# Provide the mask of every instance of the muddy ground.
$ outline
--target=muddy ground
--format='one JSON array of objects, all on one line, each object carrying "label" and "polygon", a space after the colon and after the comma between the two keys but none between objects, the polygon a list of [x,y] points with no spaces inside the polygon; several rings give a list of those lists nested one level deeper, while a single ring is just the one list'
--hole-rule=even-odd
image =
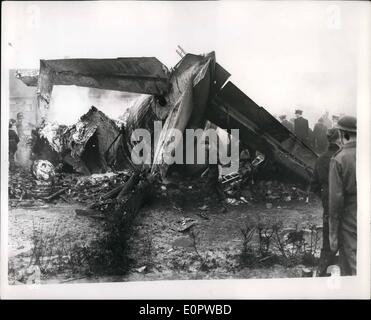
[{"label": "muddy ground", "polygon": [[[181,202],[165,193],[162,198],[144,206],[136,217],[128,244],[130,263],[126,274],[117,275],[89,272],[75,264],[80,264],[78,258],[72,258],[70,254],[76,248],[89,250],[89,244],[102,236],[104,219],[97,217],[75,215],[75,208],[85,208],[82,204],[61,202],[29,208],[9,208],[9,280],[10,284],[35,283],[35,278],[42,283],[128,281],[198,279],[267,278],[301,277],[304,265],[300,262],[289,266],[275,257],[252,263],[247,263],[241,260],[243,241],[241,230],[247,224],[251,226],[260,222],[268,224],[277,221],[282,223],[284,228],[307,228],[308,224],[321,225],[322,208],[318,198],[313,197],[308,204],[304,201],[274,202],[272,208],[266,208],[266,202],[253,202],[227,206],[226,212],[222,210],[216,200],[199,198],[188,198],[183,193]],[[256,231],[248,245],[256,249],[259,241]],[[178,231],[186,225],[181,223],[195,223],[188,230]],[[37,246],[40,252],[34,252]],[[42,267],[35,269],[35,264]]]}]

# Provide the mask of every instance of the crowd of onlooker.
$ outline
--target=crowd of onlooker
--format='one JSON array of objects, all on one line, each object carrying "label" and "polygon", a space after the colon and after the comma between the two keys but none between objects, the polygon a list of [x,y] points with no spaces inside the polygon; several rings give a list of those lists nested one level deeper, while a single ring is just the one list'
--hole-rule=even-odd
[{"label": "crowd of onlooker", "polygon": [[286,115],[280,115],[279,118],[282,124],[288,129],[294,133],[299,138],[305,143],[313,149],[319,154],[323,153],[328,149],[328,144],[327,133],[329,129],[336,127],[339,118],[340,117],[336,115],[332,115],[332,120],[329,116],[329,112],[326,111],[324,115],[319,118],[313,129],[309,127],[309,123],[307,119],[303,117],[303,110],[295,110],[295,117],[288,120]]},{"label": "crowd of onlooker", "polygon": [[283,125],[320,155],[316,162],[311,183],[311,190],[320,196],[323,204],[323,241],[318,272],[320,276],[326,276],[328,267],[336,262],[336,254],[340,253],[338,263],[340,267],[341,275],[355,275],[357,271],[356,255],[357,251],[357,201],[356,156],[357,122],[355,117],[342,115],[339,117],[333,114],[331,122],[328,111],[319,118],[313,129],[309,127],[308,120],[304,118],[302,110],[295,110],[295,118],[287,120],[285,114],[279,117]]}]

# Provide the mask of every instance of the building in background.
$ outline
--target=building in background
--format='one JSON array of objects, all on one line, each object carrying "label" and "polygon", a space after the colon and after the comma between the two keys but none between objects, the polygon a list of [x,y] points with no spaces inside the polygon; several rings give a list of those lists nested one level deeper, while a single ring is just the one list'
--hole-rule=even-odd
[{"label": "building in background", "polygon": [[[39,120],[39,114],[37,106],[37,100],[36,87],[30,87],[24,84],[21,80],[17,78],[17,70],[10,70],[9,75],[9,119],[17,119],[17,114],[22,112],[23,116],[23,130],[26,135],[30,135],[32,128],[35,127]],[[22,74],[24,72],[34,73],[38,70],[22,70]]]}]

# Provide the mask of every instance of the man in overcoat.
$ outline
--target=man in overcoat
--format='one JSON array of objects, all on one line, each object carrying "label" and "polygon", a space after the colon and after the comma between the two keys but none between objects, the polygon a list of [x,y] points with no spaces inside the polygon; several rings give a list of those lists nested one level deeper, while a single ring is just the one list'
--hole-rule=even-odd
[{"label": "man in overcoat", "polygon": [[333,157],[330,162],[329,183],[329,226],[330,234],[329,238],[331,251],[335,253],[339,250],[339,260],[341,275],[356,275],[357,266],[356,262],[357,248],[357,200],[356,155],[357,122],[355,117],[345,116],[338,120],[337,127],[340,132],[340,136],[342,143],[342,147]]},{"label": "man in overcoat", "polygon": [[328,146],[328,150],[318,158],[315,165],[312,182],[311,183],[311,191],[318,195],[322,199],[323,213],[323,223],[322,246],[318,270],[319,276],[326,276],[327,267],[332,264],[333,264],[335,255],[330,251],[329,234],[329,167],[332,156],[339,150],[340,140],[339,131],[336,129],[330,129],[327,134]]},{"label": "man in overcoat", "polygon": [[309,145],[309,127],[308,120],[302,117],[303,111],[301,110],[296,110],[295,113],[296,118],[294,124],[294,131],[295,135],[305,143]]}]

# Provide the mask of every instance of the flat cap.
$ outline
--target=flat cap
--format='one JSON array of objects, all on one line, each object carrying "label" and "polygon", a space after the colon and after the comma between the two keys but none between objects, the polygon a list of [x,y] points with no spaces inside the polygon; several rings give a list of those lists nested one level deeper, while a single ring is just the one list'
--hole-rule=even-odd
[{"label": "flat cap", "polygon": [[304,112],[302,110],[298,109],[296,111],[295,109],[295,114],[301,114]]}]

